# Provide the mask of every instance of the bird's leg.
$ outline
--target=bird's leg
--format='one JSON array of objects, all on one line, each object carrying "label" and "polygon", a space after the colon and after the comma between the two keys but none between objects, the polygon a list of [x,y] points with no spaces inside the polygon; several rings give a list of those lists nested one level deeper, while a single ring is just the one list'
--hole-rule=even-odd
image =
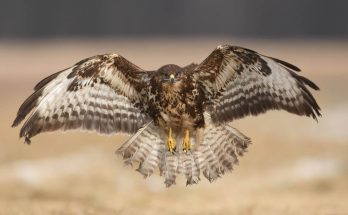
[{"label": "bird's leg", "polygon": [[169,132],[167,142],[168,151],[172,153],[173,154],[175,152],[176,148],[176,144],[175,140],[172,136],[172,130],[173,129],[169,128]]},{"label": "bird's leg", "polygon": [[190,151],[191,150],[191,146],[190,139],[189,129],[186,129],[185,136],[183,140],[183,151],[186,152]]}]

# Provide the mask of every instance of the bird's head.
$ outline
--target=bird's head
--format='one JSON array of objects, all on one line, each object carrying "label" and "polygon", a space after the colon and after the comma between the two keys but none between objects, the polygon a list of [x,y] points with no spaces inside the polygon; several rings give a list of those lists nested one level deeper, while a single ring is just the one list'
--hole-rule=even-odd
[{"label": "bird's head", "polygon": [[167,64],[169,65],[162,66],[162,67],[158,69],[158,73],[161,81],[163,83],[170,84],[174,84],[179,78],[181,70],[181,67],[178,66],[173,64]]}]

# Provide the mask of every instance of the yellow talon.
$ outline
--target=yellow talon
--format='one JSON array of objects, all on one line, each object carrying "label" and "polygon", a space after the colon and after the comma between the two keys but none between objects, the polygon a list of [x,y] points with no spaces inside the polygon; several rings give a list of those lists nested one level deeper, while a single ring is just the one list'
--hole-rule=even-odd
[{"label": "yellow talon", "polygon": [[169,129],[169,133],[168,137],[167,142],[168,151],[172,153],[173,154],[176,149],[176,144],[175,140],[172,136],[172,131],[170,127]]},{"label": "yellow talon", "polygon": [[189,131],[190,130],[186,129],[185,136],[183,142],[183,151],[187,152],[191,150],[191,146],[190,139]]}]

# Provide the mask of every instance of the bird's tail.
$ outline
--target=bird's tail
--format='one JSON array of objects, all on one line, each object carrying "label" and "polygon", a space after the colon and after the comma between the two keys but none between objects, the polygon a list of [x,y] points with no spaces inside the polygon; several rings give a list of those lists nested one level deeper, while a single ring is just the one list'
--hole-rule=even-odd
[{"label": "bird's tail", "polygon": [[[200,181],[200,175],[202,174],[211,182],[224,174],[225,172],[232,171],[234,165],[238,163],[238,157],[243,155],[246,151],[248,146],[251,142],[249,138],[245,136],[237,130],[229,125],[211,126],[204,129],[203,138],[200,144],[195,145],[196,138],[191,137],[191,142],[193,149],[187,153],[182,151],[179,146],[174,154],[168,152],[167,147],[158,129],[153,123],[149,123],[141,129],[131,138],[118,149],[117,153],[121,155],[125,163],[131,165],[136,163],[139,165],[137,169],[145,178],[154,173],[158,167],[161,176],[165,177],[165,183],[167,187],[175,184],[177,175],[181,174],[185,176],[187,181],[187,185],[195,184]],[[177,145],[181,145],[181,141],[177,139]]]}]

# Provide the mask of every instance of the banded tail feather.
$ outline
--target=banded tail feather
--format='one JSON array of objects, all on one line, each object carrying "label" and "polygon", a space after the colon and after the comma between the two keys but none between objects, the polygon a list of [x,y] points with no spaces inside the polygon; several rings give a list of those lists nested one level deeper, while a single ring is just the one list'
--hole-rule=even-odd
[{"label": "banded tail feather", "polygon": [[199,182],[201,174],[211,182],[217,179],[225,173],[233,170],[234,165],[238,164],[238,158],[246,152],[248,147],[251,142],[249,138],[244,135],[234,128],[226,124],[218,126],[211,125],[205,128],[204,130],[202,143],[198,144],[195,138],[191,136],[191,144],[195,149],[188,153],[184,152],[180,148],[182,141],[182,137],[176,137],[177,149],[174,154],[168,152],[164,140],[158,128],[151,121],[141,129],[115,152],[121,156],[125,164],[130,165],[138,164],[137,171],[146,178],[152,175],[155,171],[159,171],[159,174],[165,178],[164,184],[169,187],[175,183],[178,175],[183,175],[186,179],[186,185],[191,185]]}]

